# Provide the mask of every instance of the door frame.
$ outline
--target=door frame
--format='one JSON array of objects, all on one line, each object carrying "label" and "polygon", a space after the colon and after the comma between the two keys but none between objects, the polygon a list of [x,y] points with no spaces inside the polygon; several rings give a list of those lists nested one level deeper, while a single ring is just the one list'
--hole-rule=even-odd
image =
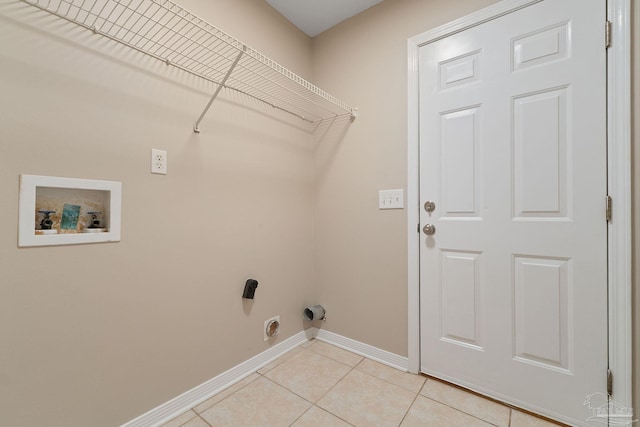
[{"label": "door frame", "polygon": [[[608,226],[609,259],[608,263],[609,367],[614,375],[612,400],[628,408],[632,408],[632,318],[631,277],[632,265],[631,238],[632,234],[631,163],[631,0],[607,0],[607,18],[611,23],[611,45],[607,51],[607,74],[608,192],[613,201],[612,218]],[[419,221],[419,50],[422,46],[544,0],[503,0],[493,5],[408,39],[408,130],[407,224],[408,246],[408,370],[413,373],[420,373],[420,265],[419,252],[420,242]],[[604,208],[605,195],[601,196]]]}]

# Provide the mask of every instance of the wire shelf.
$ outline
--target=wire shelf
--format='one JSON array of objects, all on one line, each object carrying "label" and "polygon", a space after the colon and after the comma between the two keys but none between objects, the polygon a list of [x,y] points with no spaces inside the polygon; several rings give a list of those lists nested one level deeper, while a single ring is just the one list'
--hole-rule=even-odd
[{"label": "wire shelf", "polygon": [[199,133],[198,125],[222,88],[230,89],[261,101],[277,109],[284,111],[310,123],[317,123],[323,120],[345,115],[355,118],[356,109],[341,101],[212,25],[169,0],[21,0],[31,5],[102,35],[218,85],[217,90],[196,122],[194,130]]}]

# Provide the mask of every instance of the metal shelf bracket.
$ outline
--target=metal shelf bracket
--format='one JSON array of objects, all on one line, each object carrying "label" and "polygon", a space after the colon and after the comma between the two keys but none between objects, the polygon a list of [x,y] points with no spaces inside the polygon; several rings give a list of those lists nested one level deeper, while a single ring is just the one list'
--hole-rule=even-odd
[{"label": "metal shelf bracket", "polygon": [[246,50],[246,46],[243,46],[243,49],[238,55],[228,70],[223,79],[219,84],[216,90],[205,107],[205,108],[198,118],[194,125],[193,129],[195,133],[200,133],[199,125],[201,121],[204,117],[222,89],[233,71],[238,63],[243,54]]}]

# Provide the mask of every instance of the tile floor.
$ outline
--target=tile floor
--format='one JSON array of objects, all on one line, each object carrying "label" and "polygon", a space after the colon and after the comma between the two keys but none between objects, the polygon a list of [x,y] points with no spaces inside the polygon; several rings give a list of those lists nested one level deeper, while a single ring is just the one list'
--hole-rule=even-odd
[{"label": "tile floor", "polygon": [[216,427],[220,426],[239,427],[309,427],[313,426],[332,427],[401,427],[448,426],[550,427],[556,425],[430,378],[406,373],[317,340],[312,340],[293,350],[241,381],[167,423],[163,427]]}]

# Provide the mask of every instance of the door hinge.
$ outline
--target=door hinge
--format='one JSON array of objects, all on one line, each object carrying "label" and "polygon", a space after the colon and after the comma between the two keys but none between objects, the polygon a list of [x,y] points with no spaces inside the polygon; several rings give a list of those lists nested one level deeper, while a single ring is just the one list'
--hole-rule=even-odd
[{"label": "door hinge", "polygon": [[609,48],[611,45],[611,35],[612,25],[611,21],[607,20],[605,24],[605,48]]},{"label": "door hinge", "polygon": [[609,397],[611,397],[613,393],[613,375],[611,370],[609,369],[607,369],[607,393]]},{"label": "door hinge", "polygon": [[612,218],[612,200],[611,196],[607,195],[606,198],[606,205],[605,218],[607,222],[610,222]]},{"label": "door hinge", "polygon": [[420,225],[418,222],[417,227],[417,232],[420,233]]}]

